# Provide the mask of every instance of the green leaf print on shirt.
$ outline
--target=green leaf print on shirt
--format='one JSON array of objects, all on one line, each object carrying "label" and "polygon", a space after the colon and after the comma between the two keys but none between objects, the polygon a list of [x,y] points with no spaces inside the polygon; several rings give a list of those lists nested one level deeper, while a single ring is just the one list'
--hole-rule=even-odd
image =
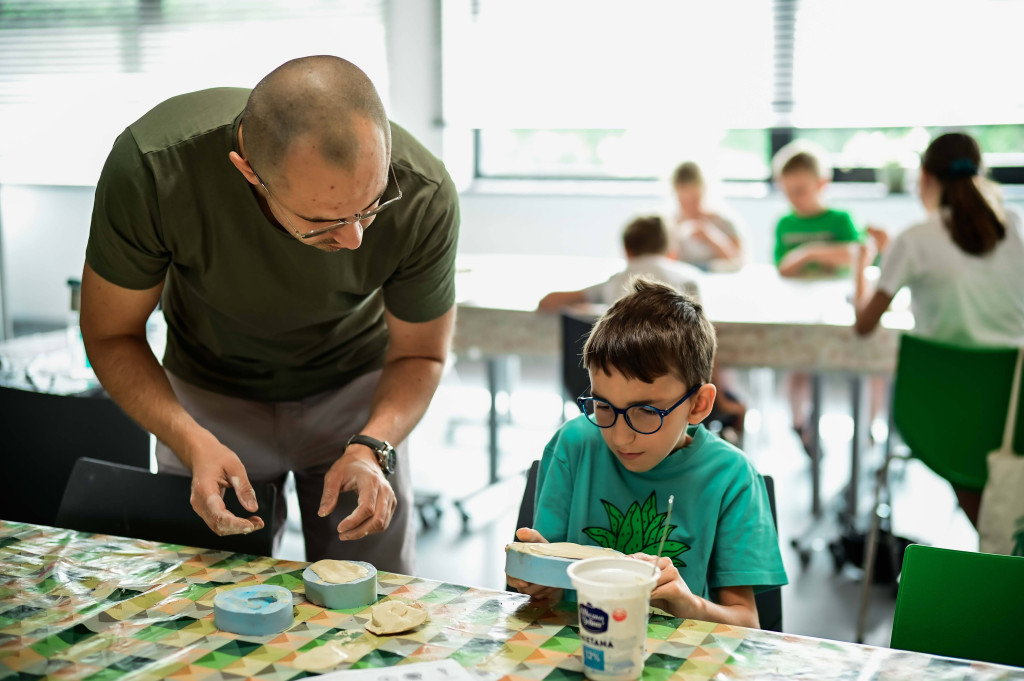
[{"label": "green leaf print on shirt", "polygon": [[[642,506],[634,501],[624,515],[615,505],[605,500],[601,502],[608,516],[609,527],[588,527],[582,531],[601,546],[619,551],[626,554],[641,553],[656,554],[666,516],[664,512],[658,513],[656,492],[652,492]],[[678,556],[692,548],[685,543],[668,539],[665,543],[662,555],[671,558],[677,568],[687,566]],[[667,527],[669,537],[677,527],[671,524]]]}]

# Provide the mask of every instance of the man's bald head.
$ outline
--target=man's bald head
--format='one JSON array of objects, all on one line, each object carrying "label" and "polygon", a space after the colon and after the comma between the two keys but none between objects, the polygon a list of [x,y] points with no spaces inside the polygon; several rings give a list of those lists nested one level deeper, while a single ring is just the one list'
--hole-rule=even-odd
[{"label": "man's bald head", "polygon": [[312,138],[325,160],[343,169],[352,170],[366,141],[356,130],[355,119],[365,119],[383,133],[389,154],[390,150],[390,125],[378,93],[365,73],[349,61],[333,56],[313,56],[290,60],[263,78],[251,92],[241,121],[243,130],[246,157],[268,183],[283,183],[282,164],[290,145],[300,138]]}]

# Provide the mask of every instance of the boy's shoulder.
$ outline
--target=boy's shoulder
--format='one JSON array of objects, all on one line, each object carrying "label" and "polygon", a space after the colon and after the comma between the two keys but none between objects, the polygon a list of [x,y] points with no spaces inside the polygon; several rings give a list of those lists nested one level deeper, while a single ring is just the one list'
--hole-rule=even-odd
[{"label": "boy's shoulder", "polygon": [[800,219],[795,212],[791,211],[790,212],[779,217],[775,228],[779,231],[783,231],[796,225]]},{"label": "boy's shoulder", "polygon": [[791,211],[785,215],[779,218],[778,225],[794,226],[824,222],[852,220],[852,216],[849,211],[837,208],[828,207],[821,213],[811,216],[800,216],[795,211]]},{"label": "boy's shoulder", "polygon": [[689,446],[699,448],[699,454],[701,461],[711,466],[721,473],[735,477],[746,479],[756,474],[756,469],[746,454],[739,448],[712,432],[702,425],[691,431],[695,441]]},{"label": "boy's shoulder", "polygon": [[845,222],[853,220],[852,213],[847,210],[835,208],[828,208],[824,214],[829,220],[836,221],[841,221]]},{"label": "boy's shoulder", "polygon": [[592,424],[585,415],[581,414],[561,425],[552,437],[547,445],[546,452],[561,452],[571,455],[581,453],[589,448],[604,446],[604,442],[599,428]]}]

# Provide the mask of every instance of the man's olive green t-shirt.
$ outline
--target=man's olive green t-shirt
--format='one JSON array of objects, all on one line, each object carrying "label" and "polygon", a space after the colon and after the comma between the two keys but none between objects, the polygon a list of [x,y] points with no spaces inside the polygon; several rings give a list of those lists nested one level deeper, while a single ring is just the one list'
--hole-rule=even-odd
[{"label": "man's olive green t-shirt", "polygon": [[164,367],[189,383],[220,393],[264,401],[289,401],[345,385],[356,377],[383,366],[388,337],[383,310],[406,322],[425,322],[439,317],[454,305],[454,266],[459,224],[458,196],[443,165],[400,126],[392,124],[392,163],[403,198],[381,212],[369,226],[358,249],[326,253],[299,241],[265,217],[248,182],[229,161],[229,152],[237,150],[237,128],[249,89],[219,88],[179,96],[162,103],[127,128],[116,140],[98,181],[86,261],[104,279],[123,288],[143,290],[165,283],[161,299],[169,331]]}]

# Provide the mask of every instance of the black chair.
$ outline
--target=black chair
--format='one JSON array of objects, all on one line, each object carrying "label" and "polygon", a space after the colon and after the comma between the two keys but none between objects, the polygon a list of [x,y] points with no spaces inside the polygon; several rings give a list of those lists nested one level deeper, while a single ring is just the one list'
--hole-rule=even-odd
[{"label": "black chair", "polygon": [[84,456],[123,464],[149,468],[150,436],[107,397],[62,396],[0,387],[0,435],[3,439],[3,453],[0,457],[3,473],[0,477],[0,519],[47,525],[55,525],[62,494],[77,459]]},{"label": "black chair", "polygon": [[[273,550],[276,486],[268,483],[254,485],[259,509],[257,513],[266,523],[265,529],[246,535],[217,536],[194,511],[189,503],[191,479],[183,476],[150,473],[148,469],[136,468],[88,458],[78,459],[66,488],[56,519],[59,526],[81,531],[107,534],[242,553],[270,556]],[[252,514],[242,508],[230,489],[224,497],[228,511],[246,518]]]},{"label": "black chair", "polygon": [[539,467],[540,461],[535,459],[531,464],[527,472],[527,478],[518,516],[516,529],[524,527],[532,527],[535,514],[535,500]]},{"label": "black chair", "polygon": [[[755,595],[755,599],[761,628],[769,631],[782,632],[782,609],[781,588],[774,588]],[[535,500],[539,461],[534,461],[530,467],[517,521],[517,527],[532,527],[535,513]],[[763,476],[773,520],[777,530],[777,515],[774,485],[774,479],[770,476]]]},{"label": "black chair", "polygon": [[561,360],[562,370],[562,385],[565,399],[574,400],[590,387],[590,381],[588,372],[582,365],[582,352],[597,317],[592,315],[582,315],[562,310],[560,317],[561,328],[562,356]]},{"label": "black chair", "polygon": [[[755,599],[758,611],[761,628],[768,631],[781,632],[783,627],[781,586],[755,595]],[[777,532],[777,513],[774,481],[771,476],[763,476],[774,525]]]}]

